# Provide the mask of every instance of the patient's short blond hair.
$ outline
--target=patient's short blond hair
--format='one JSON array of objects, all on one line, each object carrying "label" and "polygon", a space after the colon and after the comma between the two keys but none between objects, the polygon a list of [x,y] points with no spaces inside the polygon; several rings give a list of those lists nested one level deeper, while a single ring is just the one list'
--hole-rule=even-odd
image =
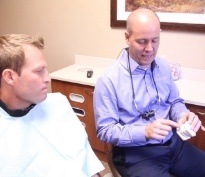
[{"label": "patient's short blond hair", "polygon": [[0,80],[2,77],[2,72],[6,69],[11,69],[18,73],[19,75],[21,74],[21,70],[25,63],[25,55],[23,47],[25,45],[32,45],[38,48],[39,49],[44,49],[44,41],[42,37],[37,36],[33,37],[29,35],[23,34],[8,34],[0,36]]}]

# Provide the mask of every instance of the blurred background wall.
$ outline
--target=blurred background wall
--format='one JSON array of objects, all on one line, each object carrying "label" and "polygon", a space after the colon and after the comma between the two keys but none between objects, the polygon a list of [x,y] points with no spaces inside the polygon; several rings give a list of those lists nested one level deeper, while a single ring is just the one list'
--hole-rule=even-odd
[{"label": "blurred background wall", "polygon": [[[45,53],[47,58],[49,73],[74,63],[74,59],[75,55],[84,55],[109,58],[116,58],[121,49],[126,46],[124,35],[125,28],[110,28],[110,0],[31,0],[0,0],[0,34],[13,33],[25,33],[33,35],[40,35],[44,37],[46,45]],[[205,69],[205,33],[195,32],[176,31],[162,30],[161,35],[161,42],[158,55],[163,55],[170,61],[179,63],[181,66],[198,69]]]}]

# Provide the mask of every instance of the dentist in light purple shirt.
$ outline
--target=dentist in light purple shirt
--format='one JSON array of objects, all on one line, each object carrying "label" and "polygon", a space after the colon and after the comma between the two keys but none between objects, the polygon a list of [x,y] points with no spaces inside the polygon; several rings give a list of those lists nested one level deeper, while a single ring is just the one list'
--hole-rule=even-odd
[{"label": "dentist in light purple shirt", "polygon": [[[181,140],[176,133],[176,129],[186,122],[190,124],[193,131],[197,132],[201,126],[201,122],[198,116],[188,110],[185,105],[173,80],[170,70],[169,63],[162,58],[156,57],[160,41],[160,21],[156,14],[150,10],[142,8],[132,12],[128,18],[127,23],[127,29],[125,33],[125,37],[128,47],[122,50],[116,62],[110,66],[97,82],[94,93],[94,111],[98,138],[105,142],[113,144],[113,161],[119,173],[123,176],[136,177],[136,176],[149,177],[168,177],[170,173],[182,177],[205,177],[205,153],[187,142]],[[200,164],[196,163],[200,160]]]}]

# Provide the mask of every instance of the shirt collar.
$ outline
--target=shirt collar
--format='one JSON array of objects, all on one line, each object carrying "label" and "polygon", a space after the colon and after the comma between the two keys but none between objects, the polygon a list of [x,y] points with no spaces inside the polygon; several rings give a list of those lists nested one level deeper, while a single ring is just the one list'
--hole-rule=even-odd
[{"label": "shirt collar", "polygon": [[10,116],[15,117],[21,117],[26,115],[36,104],[32,104],[27,108],[23,109],[19,109],[13,110],[9,109],[4,102],[0,99],[0,107],[10,115]]},{"label": "shirt collar", "polygon": [[[121,64],[127,69],[129,69],[128,56],[127,50],[125,49],[123,49],[119,56],[120,61],[121,59]],[[135,71],[136,69],[145,70],[143,69],[142,69],[138,63],[134,61],[135,60],[130,57],[132,56],[129,56],[130,61],[130,65],[131,73]],[[152,62],[151,68],[152,66],[152,72],[157,66],[158,68],[158,65],[155,60]]]}]

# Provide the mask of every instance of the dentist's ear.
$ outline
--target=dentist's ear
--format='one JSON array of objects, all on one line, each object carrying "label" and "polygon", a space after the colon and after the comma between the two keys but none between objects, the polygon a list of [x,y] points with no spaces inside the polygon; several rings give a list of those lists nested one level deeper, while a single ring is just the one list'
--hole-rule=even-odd
[{"label": "dentist's ear", "polygon": [[4,80],[7,84],[12,85],[13,85],[14,82],[17,75],[17,73],[11,69],[5,69],[2,73],[2,80]]},{"label": "dentist's ear", "polygon": [[126,30],[125,34],[125,38],[127,45],[129,42],[129,37],[130,37],[128,32]]}]

